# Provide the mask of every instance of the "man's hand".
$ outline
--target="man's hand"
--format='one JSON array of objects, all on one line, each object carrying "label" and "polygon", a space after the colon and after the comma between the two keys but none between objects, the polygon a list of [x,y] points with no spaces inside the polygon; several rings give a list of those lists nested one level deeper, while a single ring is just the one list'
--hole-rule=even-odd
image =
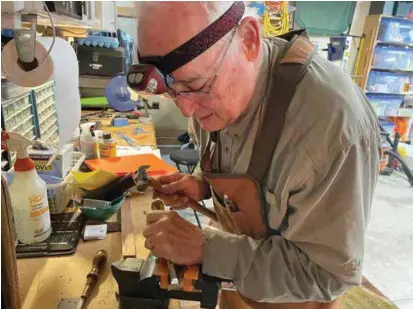
[{"label": "man's hand", "polygon": [[161,176],[156,178],[162,185],[161,190],[154,190],[154,198],[160,198],[165,204],[170,206],[175,209],[181,209],[187,207],[188,199],[199,201],[209,196],[209,189],[208,185],[204,179],[200,177],[192,175],[187,175],[180,173],[175,173],[169,175]]},{"label": "man's hand", "polygon": [[205,235],[202,230],[181,217],[175,211],[152,211],[147,216],[147,226],[142,234],[146,238],[145,247],[153,252],[155,256],[169,260],[178,265],[188,265],[199,264],[203,262]]}]

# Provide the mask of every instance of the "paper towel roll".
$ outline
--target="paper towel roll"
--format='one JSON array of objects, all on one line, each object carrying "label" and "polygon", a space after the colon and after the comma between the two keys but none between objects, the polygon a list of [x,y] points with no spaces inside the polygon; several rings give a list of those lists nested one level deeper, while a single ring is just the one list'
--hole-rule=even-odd
[{"label": "paper towel roll", "polygon": [[[34,87],[39,86],[52,79],[55,81],[55,97],[59,128],[59,149],[70,140],[72,134],[80,123],[81,111],[80,98],[78,85],[79,81],[79,70],[77,58],[74,50],[71,45],[61,38],[56,37],[54,45],[45,63],[39,67],[29,72],[24,71],[18,64],[18,56],[15,41],[10,41],[4,48],[2,52],[2,72],[11,82],[24,87]],[[52,37],[39,37],[36,42],[35,55],[39,63],[42,63],[53,41]]]}]

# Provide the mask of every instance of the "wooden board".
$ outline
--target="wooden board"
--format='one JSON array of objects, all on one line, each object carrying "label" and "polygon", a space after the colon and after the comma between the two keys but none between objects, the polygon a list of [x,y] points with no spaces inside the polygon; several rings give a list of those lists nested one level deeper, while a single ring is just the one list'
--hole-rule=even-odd
[{"label": "wooden board", "polygon": [[122,244],[122,254],[123,258],[134,257],[136,256],[135,243],[135,235],[133,227],[131,207],[130,199],[126,199],[121,208],[121,222]]},{"label": "wooden board", "polygon": [[371,15],[366,17],[364,28],[363,30],[364,40],[362,48],[359,52],[361,53],[358,67],[355,73],[356,76],[361,76],[361,78],[356,80],[358,84],[364,91],[367,83],[373,57],[375,45],[381,18],[381,15]]},{"label": "wooden board", "polygon": [[121,259],[121,233],[110,233],[105,240],[96,241],[80,242],[76,253],[72,256],[44,258],[22,259],[17,260],[20,279],[20,288],[22,304],[22,309],[31,309],[35,308],[50,309],[57,309],[61,298],[77,298],[81,296],[86,279],[86,275],[91,269],[93,257],[98,250],[105,249],[108,253],[108,260],[104,269],[100,280],[85,308],[92,309],[108,309],[119,308],[115,295],[118,290],[117,284],[111,273],[110,266],[112,263]]}]

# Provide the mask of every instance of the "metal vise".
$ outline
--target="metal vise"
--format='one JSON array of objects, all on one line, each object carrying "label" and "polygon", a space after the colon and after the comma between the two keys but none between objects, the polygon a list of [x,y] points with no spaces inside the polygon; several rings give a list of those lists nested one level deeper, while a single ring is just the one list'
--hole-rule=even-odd
[{"label": "metal vise", "polygon": [[184,267],[183,281],[184,283],[182,289],[171,289],[168,280],[168,269],[165,260],[157,258],[150,254],[146,260],[130,258],[116,262],[112,264],[112,272],[119,286],[119,297],[120,309],[168,309],[170,299],[175,299],[201,302],[200,303],[201,308],[210,309],[214,309],[217,304],[218,295],[221,285],[220,279],[202,274],[200,265],[194,266]]}]

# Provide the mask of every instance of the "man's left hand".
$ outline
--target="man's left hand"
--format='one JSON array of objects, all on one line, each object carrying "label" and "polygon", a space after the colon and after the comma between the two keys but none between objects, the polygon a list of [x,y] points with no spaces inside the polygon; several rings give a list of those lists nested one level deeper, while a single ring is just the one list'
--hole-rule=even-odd
[{"label": "man's left hand", "polygon": [[147,226],[142,234],[146,238],[145,247],[150,250],[155,256],[169,260],[175,264],[182,265],[188,265],[199,264],[203,262],[205,235],[203,231],[199,228],[181,217],[174,211],[152,211],[147,216]]}]

